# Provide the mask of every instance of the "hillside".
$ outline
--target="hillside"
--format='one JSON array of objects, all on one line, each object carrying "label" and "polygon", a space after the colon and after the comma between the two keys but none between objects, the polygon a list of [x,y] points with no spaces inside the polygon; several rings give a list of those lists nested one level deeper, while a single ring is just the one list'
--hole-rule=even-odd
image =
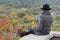
[{"label": "hillside", "polygon": [[[50,4],[52,6],[52,10],[58,12],[59,15],[60,13],[60,0],[0,0],[0,4],[5,4],[4,5],[6,9],[6,6],[8,10],[9,9],[12,7],[17,8],[21,8],[19,9],[24,8],[29,8],[27,9],[32,8],[32,12],[33,10],[36,14],[38,12],[39,13],[41,5],[45,4],[46,3]],[[2,5],[0,5],[0,6],[1,6]]]},{"label": "hillside", "polygon": [[8,4],[13,3],[13,4],[17,2],[20,3],[27,3],[38,4],[42,4],[40,5],[47,3],[52,4],[50,3],[60,5],[60,0],[0,0],[0,4],[1,3],[5,4],[4,3]]}]

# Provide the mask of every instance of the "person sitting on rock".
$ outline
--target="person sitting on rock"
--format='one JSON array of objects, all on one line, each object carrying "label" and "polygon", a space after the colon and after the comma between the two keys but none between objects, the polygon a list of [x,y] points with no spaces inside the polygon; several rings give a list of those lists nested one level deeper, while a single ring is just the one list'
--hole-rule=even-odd
[{"label": "person sitting on rock", "polygon": [[40,8],[43,10],[42,16],[41,14],[40,19],[39,23],[41,23],[37,26],[28,31],[21,31],[21,29],[18,30],[18,34],[22,37],[28,35],[29,34],[42,35],[48,35],[49,34],[51,30],[51,26],[53,22],[53,17],[51,15],[50,11],[51,9],[48,4],[44,4],[43,7],[44,8]]}]

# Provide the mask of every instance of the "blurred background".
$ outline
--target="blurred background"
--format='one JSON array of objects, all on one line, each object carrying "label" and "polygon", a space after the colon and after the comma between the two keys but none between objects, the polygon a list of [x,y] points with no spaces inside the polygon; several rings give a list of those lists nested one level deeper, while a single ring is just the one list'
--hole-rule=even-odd
[{"label": "blurred background", "polygon": [[18,34],[17,35],[17,30],[20,28],[24,30],[29,30],[35,26],[39,24],[38,23],[36,20],[39,20],[39,17],[42,12],[42,10],[40,9],[44,3],[45,5],[46,3],[50,5],[51,9],[52,7],[51,13],[54,19],[54,22],[52,26],[51,30],[56,31],[60,31],[60,0],[0,0],[0,40],[18,40],[20,38]]}]

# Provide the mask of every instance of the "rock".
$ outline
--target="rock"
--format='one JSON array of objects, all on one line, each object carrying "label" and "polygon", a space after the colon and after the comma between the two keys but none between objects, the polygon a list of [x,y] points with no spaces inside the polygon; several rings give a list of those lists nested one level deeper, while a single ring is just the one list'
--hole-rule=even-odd
[{"label": "rock", "polygon": [[49,35],[43,35],[37,36],[39,35],[30,34],[26,36],[25,36],[18,40],[48,40],[52,38],[54,33],[52,30]]},{"label": "rock", "polygon": [[60,37],[60,32],[54,32],[54,34],[53,35],[57,37]]}]

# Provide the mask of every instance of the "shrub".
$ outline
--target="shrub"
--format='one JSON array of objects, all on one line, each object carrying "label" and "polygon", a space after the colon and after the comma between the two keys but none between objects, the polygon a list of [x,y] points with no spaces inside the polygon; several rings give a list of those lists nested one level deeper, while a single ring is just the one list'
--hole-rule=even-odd
[{"label": "shrub", "polygon": [[24,15],[25,17],[25,13],[23,11],[22,13],[18,13],[18,17],[23,18]]},{"label": "shrub", "polygon": [[56,19],[57,21],[60,20],[60,15],[55,17],[57,18]]}]

